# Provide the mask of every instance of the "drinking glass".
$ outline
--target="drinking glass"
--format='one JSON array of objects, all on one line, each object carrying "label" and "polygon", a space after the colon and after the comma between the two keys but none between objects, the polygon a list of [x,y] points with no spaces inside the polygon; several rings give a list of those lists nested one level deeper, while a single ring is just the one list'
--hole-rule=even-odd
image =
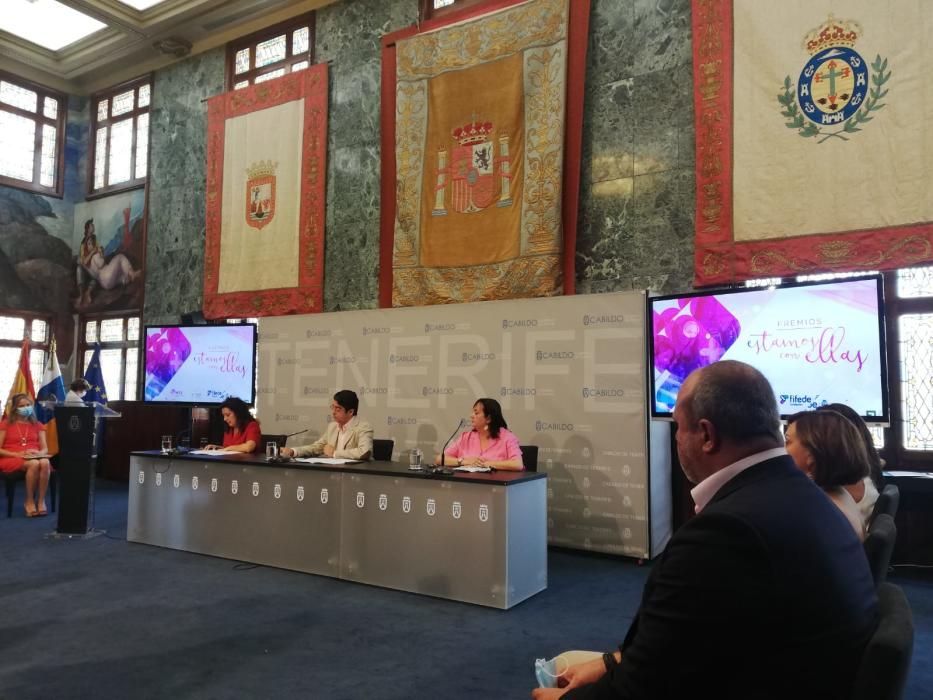
[{"label": "drinking glass", "polygon": [[422,452],[420,448],[415,448],[410,451],[409,466],[410,469],[420,469],[422,465]]},{"label": "drinking glass", "polygon": [[278,444],[274,441],[270,441],[266,443],[266,455],[267,459],[275,459],[278,454]]},{"label": "drinking glass", "polygon": [[166,453],[172,449],[172,435],[162,435],[161,440],[161,448],[163,453]]}]

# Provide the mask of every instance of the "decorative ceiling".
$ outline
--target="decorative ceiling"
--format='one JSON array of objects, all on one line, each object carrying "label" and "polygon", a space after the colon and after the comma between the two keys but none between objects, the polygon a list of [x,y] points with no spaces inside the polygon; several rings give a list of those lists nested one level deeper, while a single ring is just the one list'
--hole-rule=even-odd
[{"label": "decorative ceiling", "polygon": [[[0,69],[71,94],[88,94],[165,66],[186,56],[219,46],[237,37],[332,3],[337,0],[9,0],[18,4],[19,11],[0,21]],[[32,16],[51,16],[52,10],[61,10],[69,17],[60,28],[48,26],[46,31],[36,32]],[[15,10],[4,3],[4,11]]]}]

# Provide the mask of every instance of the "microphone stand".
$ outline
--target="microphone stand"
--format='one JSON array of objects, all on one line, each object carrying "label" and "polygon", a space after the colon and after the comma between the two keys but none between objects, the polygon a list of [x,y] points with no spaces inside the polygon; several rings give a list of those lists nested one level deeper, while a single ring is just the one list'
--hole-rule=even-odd
[{"label": "microphone stand", "polygon": [[464,425],[466,420],[467,419],[461,418],[457,426],[451,435],[445,443],[441,451],[440,467],[441,465],[442,469],[445,465],[445,453],[446,449]]}]

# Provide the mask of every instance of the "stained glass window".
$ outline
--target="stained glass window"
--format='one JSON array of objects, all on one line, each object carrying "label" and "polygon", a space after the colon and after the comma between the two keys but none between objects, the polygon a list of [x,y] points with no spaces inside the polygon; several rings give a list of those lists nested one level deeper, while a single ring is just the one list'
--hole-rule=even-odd
[{"label": "stained glass window", "polygon": [[130,171],[132,156],[133,120],[128,119],[113,123],[109,147],[108,184],[122,183],[130,179]]},{"label": "stained glass window", "polygon": [[263,42],[256,45],[256,52],[255,67],[263,67],[284,60],[287,54],[287,48],[286,35],[283,34]]},{"label": "stained glass window", "polygon": [[898,325],[900,358],[901,401],[904,448],[908,450],[933,451],[933,370],[933,314],[905,314],[900,316]]},{"label": "stained glass window", "polygon": [[28,118],[6,112],[0,112],[0,159],[0,176],[26,182],[33,180],[36,122]]},{"label": "stained glass window", "polygon": [[297,55],[308,52],[309,47],[309,36],[310,32],[308,27],[302,27],[302,28],[295,30],[292,35],[292,54]]},{"label": "stained glass window", "polygon": [[20,86],[4,80],[0,82],[0,101],[11,106],[30,112],[37,112],[38,95],[35,91],[24,88]]},{"label": "stained glass window", "polygon": [[248,71],[250,67],[250,48],[244,48],[236,53],[235,62],[235,71],[237,75]]},{"label": "stained glass window", "polygon": [[227,76],[227,89],[241,89],[248,86],[266,81],[310,67],[313,56],[314,16],[312,12],[241,38],[228,45]]},{"label": "stained glass window", "polygon": [[109,400],[137,400],[137,383],[140,321],[139,316],[127,316],[114,318],[88,319],[83,320],[83,342],[79,343],[79,353],[83,360],[82,370],[87,367],[94,350],[94,343],[99,341],[101,345],[101,368]]},{"label": "stained glass window", "polygon": [[53,187],[55,178],[57,133],[55,126],[43,125],[42,130],[42,147],[40,171],[40,184],[47,187]]},{"label": "stained glass window", "polygon": [[[21,314],[0,315],[0,384],[8,391],[18,370],[23,340],[26,336],[27,328],[30,332],[30,342],[29,365],[35,387],[38,390],[48,356],[49,348],[50,325],[48,319],[34,316],[27,313]],[[4,394],[0,401],[5,401],[8,395]]]},{"label": "stained glass window", "polygon": [[95,134],[93,165],[89,178],[91,194],[108,193],[140,186],[145,182],[148,170],[148,150],[149,112],[151,100],[151,79],[149,76],[121,85],[93,96],[97,105],[96,116],[92,128]]},{"label": "stained glass window", "polygon": [[285,73],[285,69],[283,68],[277,70],[257,76],[254,80],[256,84],[270,80],[279,77]]},{"label": "stained glass window", "polygon": [[58,100],[50,97],[45,97],[44,100],[43,115],[49,119],[57,119],[58,107]]},{"label": "stained glass window", "polygon": [[0,74],[0,184],[47,194],[61,195],[62,184],[58,175],[60,161],[63,156],[63,141],[60,137],[65,127],[65,97],[59,93],[14,77]]},{"label": "stained glass window", "polygon": [[133,110],[135,98],[135,90],[131,90],[114,96],[111,111],[111,117],[116,117]]},{"label": "stained glass window", "polygon": [[467,7],[480,5],[491,1],[489,0],[420,0],[422,19],[429,19],[449,14],[458,11]]},{"label": "stained glass window", "polygon": [[897,272],[897,293],[900,298],[913,298],[933,296],[933,266],[928,267],[924,267],[904,269]]}]

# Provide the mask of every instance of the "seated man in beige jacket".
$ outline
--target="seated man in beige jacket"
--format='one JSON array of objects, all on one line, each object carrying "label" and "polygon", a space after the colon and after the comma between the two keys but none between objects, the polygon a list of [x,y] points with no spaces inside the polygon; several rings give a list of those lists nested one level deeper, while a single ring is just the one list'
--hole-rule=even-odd
[{"label": "seated man in beige jacket", "polygon": [[279,453],[286,457],[294,457],[323,456],[343,459],[368,460],[372,458],[373,429],[370,424],[357,418],[359,400],[355,392],[348,390],[341,390],[334,395],[331,407],[333,422],[329,423],[323,435],[313,443],[293,448],[283,447]]}]

